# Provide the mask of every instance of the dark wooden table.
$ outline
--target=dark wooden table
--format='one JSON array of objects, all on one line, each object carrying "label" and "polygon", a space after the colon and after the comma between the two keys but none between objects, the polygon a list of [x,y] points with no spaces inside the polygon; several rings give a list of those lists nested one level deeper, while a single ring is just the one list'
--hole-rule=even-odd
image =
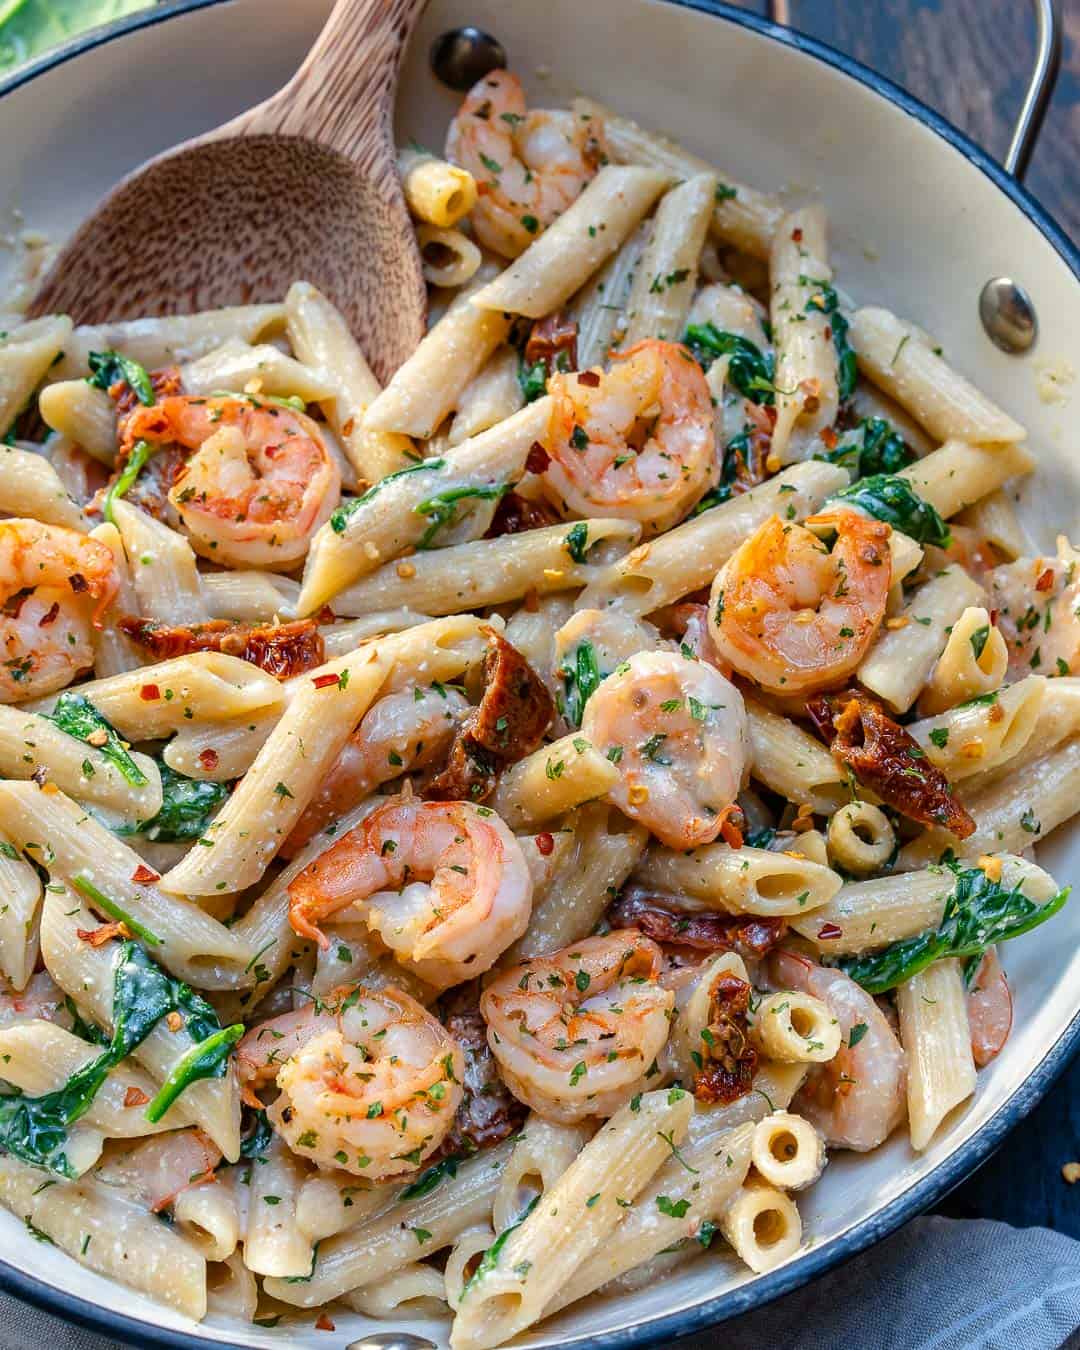
[{"label": "dark wooden table", "polygon": [[[1025,0],[789,0],[778,3],[781,17],[786,9],[791,26],[847,52],[907,88],[1000,158],[1006,149],[1030,71],[1035,46],[1033,17]],[[1080,1057],[1072,1063],[1036,1111],[1012,1132],[996,1155],[938,1207],[938,1212],[958,1217],[985,1217],[1005,1220],[1017,1226],[1043,1225],[1080,1237],[1080,1184],[1071,1188],[1060,1176],[1062,1163],[1080,1159]],[[1025,182],[1074,240],[1080,239],[1080,0],[1063,0],[1065,37],[1060,80]],[[768,0],[734,0],[740,7],[769,16]]]}]

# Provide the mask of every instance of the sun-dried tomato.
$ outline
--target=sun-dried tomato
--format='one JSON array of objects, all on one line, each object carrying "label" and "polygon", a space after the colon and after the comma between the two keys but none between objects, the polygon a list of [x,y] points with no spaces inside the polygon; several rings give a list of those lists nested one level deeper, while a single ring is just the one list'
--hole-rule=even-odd
[{"label": "sun-dried tomato", "polygon": [[807,702],[807,713],[834,756],[850,769],[857,781],[906,817],[928,826],[942,826],[962,840],[975,831],[975,822],[954,795],[946,776],[930,762],[911,734],[885,713],[880,703],[862,690],[853,689],[836,694],[818,696]]},{"label": "sun-dried tomato", "polygon": [[160,660],[197,651],[216,651],[238,657],[281,679],[315,668],[325,660],[325,646],[315,620],[308,619],[272,626],[247,625],[218,619],[198,624],[171,626],[131,616],[123,616],[118,625],[125,634]]}]

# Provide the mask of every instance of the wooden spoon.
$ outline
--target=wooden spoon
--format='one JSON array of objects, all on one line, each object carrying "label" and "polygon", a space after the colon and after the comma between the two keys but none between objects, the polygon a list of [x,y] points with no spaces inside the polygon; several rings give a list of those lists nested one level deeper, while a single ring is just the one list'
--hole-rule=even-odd
[{"label": "wooden spoon", "polygon": [[220,127],[149,161],[110,193],[62,251],[35,298],[31,314],[68,313],[80,324],[280,300],[295,279],[307,279],[323,290],[341,310],[377,376],[385,381],[413,350],[423,334],[426,299],[418,252],[398,176],[392,130],[393,101],[402,55],[425,0],[340,0],[298,73],[274,96]]}]

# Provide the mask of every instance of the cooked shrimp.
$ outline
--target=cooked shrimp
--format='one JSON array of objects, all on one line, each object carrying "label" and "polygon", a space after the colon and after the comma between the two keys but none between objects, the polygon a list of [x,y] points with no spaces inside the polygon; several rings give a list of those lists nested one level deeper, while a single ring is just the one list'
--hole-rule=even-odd
[{"label": "cooked shrimp", "polygon": [[459,1044],[433,1016],[408,995],[391,987],[373,991],[357,985],[338,988],[326,999],[254,1026],[238,1044],[236,1052],[241,1081],[246,1091],[275,1079],[282,1092],[266,1112],[273,1126],[294,1152],[326,1167],[339,1167],[372,1180],[414,1170],[440,1145],[450,1127],[463,1094],[464,1054]]},{"label": "cooked shrimp", "polygon": [[479,243],[511,259],[521,254],[548,225],[572,203],[606,158],[599,121],[576,118],[570,111],[527,111],[524,92],[518,78],[506,70],[496,70],[478,82],[469,92],[447,132],[446,156],[475,176],[480,197],[470,216]]},{"label": "cooked shrimp", "polygon": [[295,931],[328,947],[329,941],[317,926],[319,920],[350,906],[350,916],[363,919],[391,950],[396,959],[436,988],[445,988],[488,971],[500,954],[525,931],[531,910],[532,880],[518,839],[492,810],[463,802],[426,802],[398,797],[375,810],[300,873],[289,885],[290,920]]},{"label": "cooked shrimp", "polygon": [[0,702],[9,703],[46,695],[64,687],[93,666],[95,658],[90,626],[100,627],[100,616],[115,594],[118,583],[113,555],[107,546],[75,530],[14,517],[0,522],[0,643]]},{"label": "cooked shrimp", "polygon": [[570,1123],[592,1116],[610,1116],[644,1083],[667,1039],[674,994],[659,983],[663,960],[659,946],[635,930],[622,930],[588,939],[501,972],[486,988],[479,1004],[488,1029],[488,1041],[505,1082],[515,1096],[547,1119]]},{"label": "cooked shrimp", "polygon": [[683,346],[649,338],[616,355],[610,371],[594,370],[553,376],[548,385],[554,401],[546,447],[550,460],[540,483],[563,515],[618,517],[639,522],[653,535],[677,523],[713,483],[717,472],[712,400],[702,370]]},{"label": "cooked shrimp", "polygon": [[979,1068],[991,1062],[1002,1049],[1010,1034],[1013,1017],[1012,994],[995,948],[989,948],[981,961],[967,997],[967,1009],[974,1061]]},{"label": "cooked shrimp", "polygon": [[387,696],[375,703],[359,724],[280,851],[290,858],[320,830],[349,811],[380,785],[428,763],[446,749],[458,725],[471,709],[461,693],[440,687],[441,691],[433,689],[408,689]]},{"label": "cooked shrimp", "polygon": [[608,796],[626,814],[639,821],[668,846],[688,849],[712,841],[721,832],[726,808],[733,803],[747,768],[748,725],[741,693],[711,665],[669,652],[642,652],[631,658],[602,683],[586,704],[582,724],[583,735],[618,765],[621,779]]},{"label": "cooked shrimp", "polygon": [[142,440],[154,445],[177,444],[193,452],[170,489],[169,498],[198,553],[218,563],[236,567],[289,568],[306,556],[313,535],[339,504],[340,470],[315,422],[290,407],[229,394],[204,398],[176,395],[135,410],[124,422],[125,445]]},{"label": "cooked shrimp", "polygon": [[126,1192],[134,1195],[153,1212],[160,1212],[171,1206],[182,1191],[196,1185],[213,1184],[216,1180],[214,1170],[222,1160],[222,1152],[201,1129],[191,1128],[172,1131],[143,1140],[121,1151],[115,1151],[95,1171],[95,1177],[107,1185],[121,1187]]},{"label": "cooked shrimp", "polygon": [[[841,971],[821,967],[808,958],[790,951],[776,951],[769,960],[769,981],[776,990],[795,989],[820,998],[839,1022],[843,1037],[840,1050],[830,1062],[814,1067],[791,1107],[805,1116],[821,1131],[828,1145],[866,1152],[881,1143],[903,1118],[906,1110],[906,1056],[887,1018],[873,998]],[[865,1028],[853,1046],[850,1042],[853,1028]]]},{"label": "cooked shrimp", "polygon": [[813,520],[836,528],[833,550],[808,529],[772,515],[745,541],[717,574],[711,591],[710,622],[715,647],[736,671],[772,693],[804,695],[840,685],[855,671],[874,639],[884,617],[891,576],[888,525],[848,511],[839,511]]},{"label": "cooked shrimp", "polygon": [[992,604],[997,611],[997,625],[1005,637],[1008,649],[1010,679],[1020,679],[1034,671],[1052,676],[1080,673],[1080,555],[1063,536],[1058,541],[1058,556],[1021,559],[993,570],[989,575]]},{"label": "cooked shrimp", "polygon": [[659,633],[652,624],[612,610],[583,609],[575,613],[555,632],[553,669],[560,686],[561,709],[568,725],[575,727],[580,725],[583,707],[599,682],[607,678],[621,662],[640,652],[653,650],[661,645]]}]

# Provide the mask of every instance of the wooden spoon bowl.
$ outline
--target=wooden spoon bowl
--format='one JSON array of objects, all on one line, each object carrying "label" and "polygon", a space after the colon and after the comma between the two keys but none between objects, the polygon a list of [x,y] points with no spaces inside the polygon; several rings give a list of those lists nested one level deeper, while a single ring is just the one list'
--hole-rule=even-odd
[{"label": "wooden spoon bowl", "polygon": [[425,0],[340,0],[301,69],[279,93],[223,126],[150,161],[113,190],[63,249],[35,297],[32,314],[63,312],[84,324],[280,300],[295,279],[311,280],[338,305],[378,377],[385,381],[413,350],[423,334],[426,296],[417,248],[399,180],[392,131],[393,100],[401,57]]}]

